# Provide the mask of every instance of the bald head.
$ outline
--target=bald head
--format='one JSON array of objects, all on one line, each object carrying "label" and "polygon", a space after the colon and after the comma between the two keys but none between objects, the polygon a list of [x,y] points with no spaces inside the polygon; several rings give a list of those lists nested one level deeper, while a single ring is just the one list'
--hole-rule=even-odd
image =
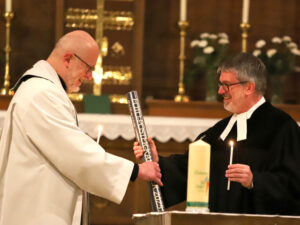
[{"label": "bald head", "polygon": [[89,50],[97,50],[96,52],[96,53],[98,57],[98,53],[97,51],[99,51],[98,46],[96,42],[92,36],[86,32],[81,30],[77,30],[69,33],[60,38],[55,47],[52,53],[58,56],[64,54],[64,52],[73,52],[79,55],[84,58],[88,54],[90,54]]},{"label": "bald head", "polygon": [[47,61],[55,70],[65,82],[69,91],[78,91],[81,84],[84,79],[91,79],[92,71],[89,69],[95,66],[97,59],[99,55],[99,49],[97,43],[91,35],[84,31],[80,30],[76,30],[66,34],[60,38],[55,47],[48,58]]}]

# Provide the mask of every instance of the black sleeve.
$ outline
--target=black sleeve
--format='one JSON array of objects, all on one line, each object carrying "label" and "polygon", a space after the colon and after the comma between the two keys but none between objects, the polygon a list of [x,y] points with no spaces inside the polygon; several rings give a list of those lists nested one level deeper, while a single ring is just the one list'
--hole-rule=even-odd
[{"label": "black sleeve", "polygon": [[161,188],[164,203],[166,208],[186,200],[187,177],[188,151],[184,154],[180,154],[172,155],[168,157],[162,157],[160,156],[159,160],[159,164],[161,169],[162,175],[162,181],[164,185]]},{"label": "black sleeve", "polygon": [[134,167],[130,178],[130,181],[135,181],[138,175],[139,169],[139,168],[138,164],[134,163]]},{"label": "black sleeve", "polygon": [[255,198],[255,206],[257,211],[280,212],[291,215],[299,215],[300,213],[300,160],[300,134],[298,125],[292,124],[285,124],[281,129],[278,135],[274,138],[274,142],[272,145],[272,151],[274,151],[274,157],[272,160],[272,165],[269,171],[261,172],[253,171],[253,181],[254,187],[253,189]]}]

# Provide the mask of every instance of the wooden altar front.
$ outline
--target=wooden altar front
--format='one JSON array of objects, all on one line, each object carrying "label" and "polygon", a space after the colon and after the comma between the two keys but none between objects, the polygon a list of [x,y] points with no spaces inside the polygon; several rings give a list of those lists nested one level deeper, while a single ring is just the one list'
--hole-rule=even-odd
[{"label": "wooden altar front", "polygon": [[271,215],[260,215],[238,214],[210,213],[203,214],[199,213],[189,213],[182,211],[167,211],[169,212],[157,213],[137,214],[133,215],[133,220],[135,225],[187,225],[185,224],[192,225],[296,225],[300,224],[300,217],[285,216]]}]

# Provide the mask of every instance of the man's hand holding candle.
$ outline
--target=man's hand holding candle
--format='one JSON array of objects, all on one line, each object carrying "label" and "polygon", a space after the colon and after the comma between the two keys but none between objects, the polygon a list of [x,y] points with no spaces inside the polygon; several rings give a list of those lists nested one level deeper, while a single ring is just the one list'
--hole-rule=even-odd
[{"label": "man's hand holding candle", "polygon": [[241,183],[242,186],[246,188],[251,189],[253,185],[252,183],[253,181],[253,175],[249,165],[242,164],[231,164],[233,165],[229,165],[227,170],[226,171],[225,177],[229,179],[229,181],[233,181]]}]

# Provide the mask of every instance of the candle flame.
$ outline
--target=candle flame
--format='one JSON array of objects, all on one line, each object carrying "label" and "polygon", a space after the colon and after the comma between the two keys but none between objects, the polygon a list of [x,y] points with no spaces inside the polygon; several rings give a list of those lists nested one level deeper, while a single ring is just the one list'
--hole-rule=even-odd
[{"label": "candle flame", "polygon": [[229,143],[232,148],[234,145],[234,141],[231,140]]},{"label": "candle flame", "polygon": [[98,125],[98,131],[97,142],[96,140],[97,144],[99,144],[100,139],[103,127],[102,125]]}]

